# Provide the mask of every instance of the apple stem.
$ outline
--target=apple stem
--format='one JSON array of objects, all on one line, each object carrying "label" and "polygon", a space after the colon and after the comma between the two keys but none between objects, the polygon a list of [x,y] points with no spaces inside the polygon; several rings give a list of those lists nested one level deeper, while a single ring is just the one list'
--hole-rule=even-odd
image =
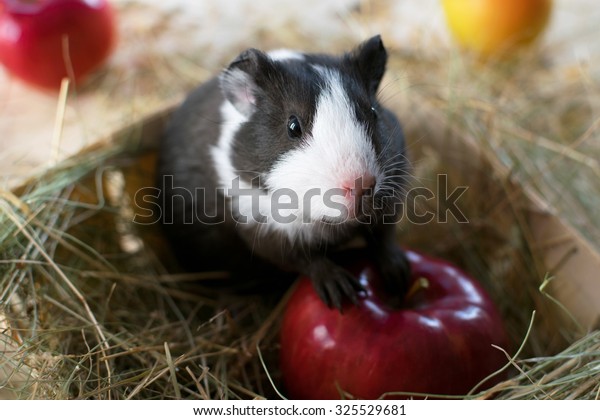
[{"label": "apple stem", "polygon": [[426,289],[429,287],[429,282],[427,278],[423,277],[419,277],[411,286],[408,291],[406,295],[407,300],[411,298],[418,292],[421,290]]}]

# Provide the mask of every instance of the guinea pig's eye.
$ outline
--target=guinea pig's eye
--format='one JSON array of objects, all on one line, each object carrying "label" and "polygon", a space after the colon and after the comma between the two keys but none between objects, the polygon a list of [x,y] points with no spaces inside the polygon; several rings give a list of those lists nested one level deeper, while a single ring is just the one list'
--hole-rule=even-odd
[{"label": "guinea pig's eye", "polygon": [[373,117],[376,118],[378,117],[378,113],[375,107],[371,107],[371,112]]},{"label": "guinea pig's eye", "polygon": [[291,115],[288,120],[288,121],[287,125],[288,135],[290,139],[295,140],[299,139],[302,135],[302,129],[299,120],[295,115]]}]

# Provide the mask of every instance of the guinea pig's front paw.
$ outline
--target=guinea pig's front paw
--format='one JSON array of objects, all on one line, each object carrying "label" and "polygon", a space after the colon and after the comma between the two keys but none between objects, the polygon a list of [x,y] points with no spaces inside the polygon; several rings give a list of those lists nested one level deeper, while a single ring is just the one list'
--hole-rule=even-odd
[{"label": "guinea pig's front paw", "polygon": [[314,288],[321,299],[328,307],[337,309],[341,312],[344,299],[348,298],[354,305],[358,305],[358,293],[365,290],[358,280],[358,279],[346,270],[330,261],[325,259],[317,262],[311,263],[308,269],[308,273],[312,281]]},{"label": "guinea pig's front paw", "polygon": [[409,261],[404,252],[396,247],[394,247],[386,252],[382,252],[377,256],[377,260],[385,289],[390,295],[395,296],[400,300],[404,298],[408,290],[411,274],[411,269]]}]

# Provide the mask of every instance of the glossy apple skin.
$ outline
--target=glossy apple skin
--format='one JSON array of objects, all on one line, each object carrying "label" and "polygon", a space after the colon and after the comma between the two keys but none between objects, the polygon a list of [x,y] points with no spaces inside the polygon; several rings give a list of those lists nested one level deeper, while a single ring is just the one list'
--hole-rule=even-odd
[{"label": "glossy apple skin", "polygon": [[[430,285],[416,292],[398,307],[390,307],[378,289],[378,277],[372,264],[363,259],[347,265],[352,272],[358,275],[367,292],[357,307],[348,303],[342,314],[325,306],[317,296],[308,278],[301,279],[287,306],[283,317],[280,336],[281,352],[280,357],[282,377],[287,396],[294,399],[338,399],[341,395],[337,387],[355,397],[365,399],[377,399],[387,392],[420,393],[446,395],[465,395],[480,381],[506,364],[507,357],[491,344],[497,345],[508,350],[508,340],[501,317],[490,298],[478,283],[457,267],[414,251],[406,251],[412,266],[412,282],[425,277]],[[409,395],[386,396],[405,399]],[[486,383],[488,387],[502,378]]]},{"label": "glossy apple skin", "polygon": [[102,65],[110,54],[116,41],[115,14],[107,0],[0,0],[0,61],[11,74],[31,85],[48,90],[56,90],[60,88],[61,80],[69,75],[63,52],[63,38],[67,35],[69,56],[76,82],[80,83],[88,74]]},{"label": "glossy apple skin", "polygon": [[548,23],[552,8],[552,0],[441,0],[444,9],[448,25],[458,43],[463,47],[485,56],[494,55],[503,55],[512,51],[519,47],[530,44],[541,34]]}]

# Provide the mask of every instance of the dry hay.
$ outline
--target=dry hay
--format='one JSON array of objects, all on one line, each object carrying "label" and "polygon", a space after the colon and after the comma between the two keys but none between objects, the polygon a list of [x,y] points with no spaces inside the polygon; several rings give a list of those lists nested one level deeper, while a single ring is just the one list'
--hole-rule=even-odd
[{"label": "dry hay", "polygon": [[[0,191],[0,396],[7,398],[92,398],[103,399],[214,398],[222,399],[277,398],[272,382],[278,385],[277,352],[277,323],[286,299],[286,290],[250,291],[236,294],[206,285],[205,280],[223,279],[223,273],[179,273],[157,227],[132,224],[134,191],[152,183],[154,155],[148,130],[130,129],[38,176],[16,191]],[[404,121],[414,162],[414,185],[434,187],[438,173],[447,174],[450,192],[454,186],[469,185],[460,206],[470,223],[403,224],[400,242],[452,260],[479,278],[501,307],[515,348],[506,349],[511,378],[491,391],[473,395],[469,398],[598,398],[600,391],[600,333],[580,329],[540,287],[549,278],[529,242],[523,219],[518,182],[539,193],[593,243],[599,245],[600,178],[598,174],[600,89],[595,75],[581,67],[570,72],[539,59],[544,55],[532,53],[513,63],[479,63],[455,53],[426,58],[396,48],[381,95],[383,102],[397,111]],[[504,174],[491,172],[488,157],[497,156],[512,170]],[[288,31],[285,39],[299,49],[309,41]],[[271,47],[272,40],[259,32],[253,45]],[[465,154],[464,139],[478,146],[478,155]],[[110,92],[115,82],[106,77],[97,86]],[[332,51],[349,47],[353,41],[333,42]],[[423,209],[440,215],[445,210],[423,204]]]}]

